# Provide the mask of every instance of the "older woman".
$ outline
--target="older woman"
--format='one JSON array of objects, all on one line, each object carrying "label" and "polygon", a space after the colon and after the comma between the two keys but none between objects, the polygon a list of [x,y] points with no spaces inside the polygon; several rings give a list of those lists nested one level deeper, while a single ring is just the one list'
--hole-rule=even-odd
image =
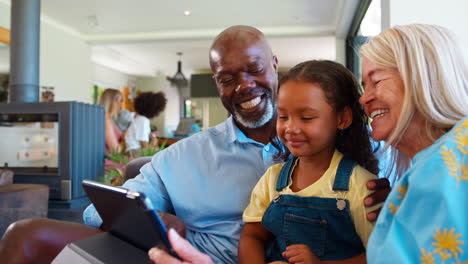
[{"label": "older woman", "polygon": [[99,104],[105,107],[105,138],[106,150],[114,150],[120,152],[122,148],[120,144],[122,133],[114,123],[112,120],[112,118],[118,115],[122,107],[123,99],[122,94],[119,90],[115,89],[108,88],[101,94]]},{"label": "older woman", "polygon": [[[372,119],[372,136],[377,141],[383,140],[394,151],[397,169],[402,177],[390,194],[380,214],[376,225],[367,246],[368,263],[442,263],[464,263],[468,258],[468,163],[468,90],[467,69],[461,52],[450,33],[442,27],[427,25],[406,25],[393,28],[385,31],[363,46],[361,53],[363,60],[362,68],[365,92],[360,100],[366,112]],[[169,240],[182,259],[191,263],[212,263],[208,256],[200,253],[174,232],[169,231]],[[182,263],[164,252],[155,248],[149,252],[150,259],[162,263]]]},{"label": "older woman", "polygon": [[468,259],[468,121],[468,89],[467,68],[463,56],[452,35],[446,28],[430,25],[408,25],[394,27],[381,33],[361,48],[361,55],[363,59],[362,76],[365,91],[360,100],[366,112],[372,119],[372,137],[377,141],[385,141],[388,147],[394,150],[397,169],[402,176],[390,194],[381,212],[374,230],[368,243],[367,256],[369,263],[462,263]]}]

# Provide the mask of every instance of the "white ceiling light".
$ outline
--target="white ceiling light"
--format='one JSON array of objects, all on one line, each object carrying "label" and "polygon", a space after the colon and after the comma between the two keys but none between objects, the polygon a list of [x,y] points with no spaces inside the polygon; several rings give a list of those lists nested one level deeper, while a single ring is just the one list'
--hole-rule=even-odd
[{"label": "white ceiling light", "polygon": [[95,28],[99,26],[99,24],[98,19],[96,15],[89,15],[91,16],[87,16],[87,22],[89,27],[91,28]]},{"label": "white ceiling light", "polygon": [[187,16],[191,15],[191,11],[189,10],[185,10],[184,13],[185,16]]}]

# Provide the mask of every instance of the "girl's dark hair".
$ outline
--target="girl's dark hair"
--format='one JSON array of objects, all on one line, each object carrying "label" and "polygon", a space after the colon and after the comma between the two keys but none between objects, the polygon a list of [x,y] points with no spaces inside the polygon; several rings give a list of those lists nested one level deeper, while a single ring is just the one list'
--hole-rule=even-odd
[{"label": "girl's dark hair", "polygon": [[[308,82],[318,84],[323,90],[328,103],[338,112],[342,111],[347,107],[351,108],[353,119],[351,125],[346,129],[336,132],[336,138],[335,147],[343,154],[371,172],[375,174],[379,173],[378,161],[375,157],[369,138],[369,132],[367,128],[368,118],[358,100],[361,94],[360,86],[352,73],[342,65],[333,61],[323,60],[314,60],[301,63],[295,66],[282,76],[279,83],[279,88],[285,83],[292,80]],[[279,151],[277,157],[285,161],[289,156],[291,152],[285,147],[274,132],[271,142]]]},{"label": "girl's dark hair", "polygon": [[134,102],[134,106],[136,113],[137,113],[150,119],[160,114],[164,110],[166,106],[167,100],[163,92],[152,93],[154,92],[146,92],[139,94],[136,98]]}]

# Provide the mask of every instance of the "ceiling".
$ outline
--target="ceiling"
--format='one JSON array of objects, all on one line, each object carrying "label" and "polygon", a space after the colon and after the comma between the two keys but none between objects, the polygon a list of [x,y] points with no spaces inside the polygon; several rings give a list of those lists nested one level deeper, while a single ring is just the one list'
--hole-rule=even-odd
[{"label": "ceiling", "polygon": [[[280,67],[287,68],[307,59],[336,59],[335,40],[336,36],[344,38],[348,29],[359,0],[238,0],[234,1],[214,0],[77,0],[42,0],[41,13],[44,19],[81,38],[92,46],[92,61],[131,75],[144,76],[153,76],[159,71],[169,74],[176,72],[177,52],[183,52],[182,63],[184,73],[205,71],[209,69],[208,60],[208,49],[214,37],[228,26],[240,24],[255,26],[265,33],[272,47],[273,51],[279,58]],[[183,15],[186,10],[190,11],[191,15]]]}]

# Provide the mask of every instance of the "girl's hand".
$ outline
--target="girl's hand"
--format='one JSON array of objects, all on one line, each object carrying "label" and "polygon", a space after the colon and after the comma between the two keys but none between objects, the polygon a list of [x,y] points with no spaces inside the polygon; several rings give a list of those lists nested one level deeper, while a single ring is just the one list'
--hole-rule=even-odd
[{"label": "girl's hand", "polygon": [[297,245],[292,245],[287,247],[285,252],[283,252],[283,257],[289,260],[287,261],[292,264],[297,263],[313,264],[317,264],[321,263],[320,259],[316,257],[314,253],[307,246],[303,244],[295,244]]}]

